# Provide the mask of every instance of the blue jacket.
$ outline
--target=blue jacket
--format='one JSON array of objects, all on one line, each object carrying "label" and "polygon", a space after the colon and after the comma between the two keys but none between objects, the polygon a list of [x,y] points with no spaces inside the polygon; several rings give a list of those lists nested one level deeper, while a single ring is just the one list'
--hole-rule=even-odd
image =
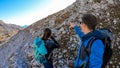
[{"label": "blue jacket", "polygon": [[[90,31],[88,34],[84,35],[84,33],[80,30],[78,26],[75,26],[74,29],[76,33],[77,33],[79,37],[82,41],[82,44],[81,42],[78,50],[78,54],[76,58],[74,63],[74,67],[76,68],[76,66],[81,65],[84,63],[86,63],[84,68],[101,68],[103,60],[104,46],[104,45],[100,39],[99,41],[99,39],[94,41],[91,48],[90,54],[89,58],[86,54],[85,60],[81,60],[79,57],[81,45],[84,44],[85,48],[86,47],[88,42],[92,37],[93,36],[89,37],[89,36],[91,33]],[[99,34],[101,33],[96,33]]]}]

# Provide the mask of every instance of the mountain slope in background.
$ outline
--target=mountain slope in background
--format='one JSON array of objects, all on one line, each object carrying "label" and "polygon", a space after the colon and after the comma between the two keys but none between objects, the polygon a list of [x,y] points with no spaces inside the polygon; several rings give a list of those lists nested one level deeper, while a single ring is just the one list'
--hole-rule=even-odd
[{"label": "mountain slope in background", "polygon": [[24,28],[27,28],[29,26],[27,25],[25,25],[20,27]]},{"label": "mountain slope in background", "polygon": [[[36,62],[33,55],[33,41],[36,36],[41,36],[45,27],[48,27],[52,29],[54,36],[60,44],[61,46],[61,48],[54,51],[54,67],[57,68],[73,68],[73,63],[76,55],[79,42],[78,43],[79,39],[78,37],[75,33],[73,29],[69,29],[69,27],[68,22],[73,21],[74,21],[78,18],[81,17],[82,14],[87,13],[91,13],[97,16],[99,20],[98,28],[106,27],[111,29],[112,30],[114,34],[113,45],[113,54],[112,58],[107,66],[107,68],[119,68],[120,66],[120,61],[119,57],[120,53],[120,26],[119,28],[120,24],[120,1],[118,0],[76,0],[73,4],[62,10],[52,15],[48,16],[48,17],[38,21],[31,25],[27,28],[23,30],[21,30],[15,35],[11,38],[10,38],[8,42],[1,47],[0,48],[0,68],[40,68],[41,66],[41,64],[36,63]],[[80,23],[75,23],[78,24]]]},{"label": "mountain slope in background", "polygon": [[20,30],[23,29],[21,27],[13,24],[8,24],[4,23],[1,19],[0,22],[0,44],[1,44],[7,40],[9,38],[15,34]]}]

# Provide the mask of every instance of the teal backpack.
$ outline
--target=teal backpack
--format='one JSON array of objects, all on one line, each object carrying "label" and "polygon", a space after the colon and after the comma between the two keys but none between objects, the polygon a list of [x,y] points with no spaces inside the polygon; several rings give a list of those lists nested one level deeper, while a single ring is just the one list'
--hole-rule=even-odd
[{"label": "teal backpack", "polygon": [[33,44],[34,46],[34,54],[36,61],[42,64],[47,62],[47,58],[46,60],[45,56],[47,53],[47,49],[46,49],[44,41],[39,37],[36,37],[34,40]]}]

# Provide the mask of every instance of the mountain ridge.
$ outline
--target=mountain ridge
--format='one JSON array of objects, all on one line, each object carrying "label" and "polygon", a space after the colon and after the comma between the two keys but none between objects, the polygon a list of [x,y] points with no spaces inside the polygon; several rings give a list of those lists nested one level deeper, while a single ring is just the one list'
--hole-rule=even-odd
[{"label": "mountain ridge", "polygon": [[20,30],[23,29],[19,26],[14,24],[8,24],[4,23],[1,19],[0,21],[0,33],[1,31],[0,36],[0,45],[8,39],[15,34]]},{"label": "mountain ridge", "polygon": [[[33,41],[36,36],[42,36],[44,28],[47,27],[51,28],[54,36],[60,44],[61,46],[61,48],[55,50],[53,58],[54,58],[54,67],[57,68],[73,68],[73,65],[75,57],[77,52],[77,48],[79,44],[79,40],[80,40],[73,30],[69,29],[69,25],[68,22],[76,22],[74,21],[83,15],[81,14],[87,13],[91,13],[97,16],[99,21],[97,28],[101,28],[105,27],[111,29],[114,34],[113,45],[113,50],[114,52],[112,58],[109,63],[108,62],[107,68],[111,67],[115,68],[116,67],[120,68],[120,59],[118,58],[120,54],[119,53],[120,35],[120,26],[119,28],[120,22],[119,24],[120,18],[120,13],[118,13],[120,10],[120,2],[117,2],[113,0],[105,0],[107,1],[101,0],[85,0],[87,1],[81,0],[76,0],[73,4],[62,10],[43,19],[36,22],[23,30],[21,30],[15,35],[5,44],[1,47],[0,48],[0,55],[3,55],[1,56],[0,57],[1,61],[0,62],[0,68],[37,68],[41,67],[41,64],[39,64],[35,61],[33,53]],[[76,24],[78,24],[77,21]]]}]

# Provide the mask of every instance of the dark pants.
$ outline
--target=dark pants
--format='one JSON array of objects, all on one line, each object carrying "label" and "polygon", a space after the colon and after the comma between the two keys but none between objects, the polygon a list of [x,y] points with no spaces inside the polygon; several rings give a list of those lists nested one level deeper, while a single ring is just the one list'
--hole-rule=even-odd
[{"label": "dark pants", "polygon": [[44,68],[53,68],[53,63],[47,62],[48,63],[44,63]]}]

